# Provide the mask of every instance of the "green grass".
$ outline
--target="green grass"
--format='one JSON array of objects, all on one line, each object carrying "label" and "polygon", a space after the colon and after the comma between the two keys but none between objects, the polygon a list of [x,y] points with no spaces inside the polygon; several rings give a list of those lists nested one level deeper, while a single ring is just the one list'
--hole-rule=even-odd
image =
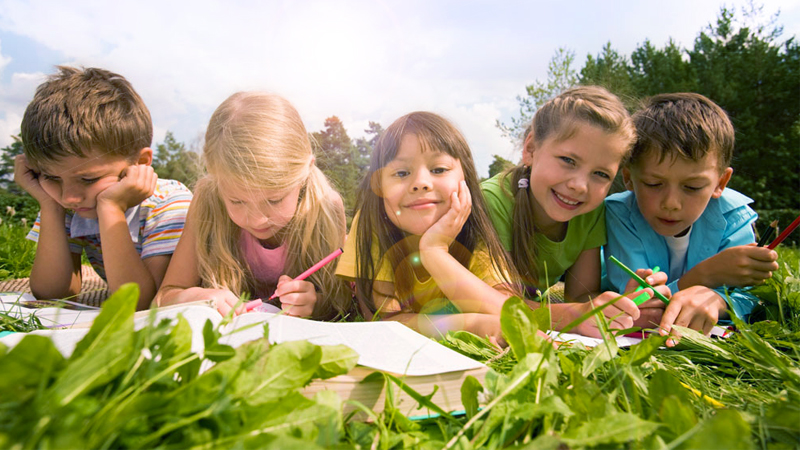
[{"label": "green grass", "polygon": [[29,277],[35,254],[36,243],[25,239],[29,229],[20,225],[10,225],[3,222],[0,226],[0,281],[17,278],[24,278]]}]

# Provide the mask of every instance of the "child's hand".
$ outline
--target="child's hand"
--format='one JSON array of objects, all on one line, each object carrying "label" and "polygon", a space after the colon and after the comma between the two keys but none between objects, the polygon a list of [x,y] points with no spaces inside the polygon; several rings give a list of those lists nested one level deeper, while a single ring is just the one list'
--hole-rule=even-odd
[{"label": "child's hand", "polygon": [[228,289],[203,289],[203,297],[210,300],[213,300],[216,308],[221,315],[226,316],[235,307],[234,315],[246,313],[245,302],[240,302],[240,298]]},{"label": "child's hand", "polygon": [[778,256],[776,252],[765,247],[759,247],[754,243],[752,244],[728,248],[698,264],[702,269],[701,273],[706,273],[706,283],[693,283],[700,284],[712,288],[723,286],[738,287],[762,284],[766,279],[771,278],[773,272],[779,269],[777,261]]},{"label": "child's hand", "polygon": [[[649,295],[649,299],[639,305],[640,317],[634,321],[633,326],[643,328],[656,328],[661,321],[666,305],[659,299],[655,297],[651,289],[647,288],[634,293],[630,298],[635,298],[639,295],[645,294]],[[668,299],[671,297],[671,291],[666,285],[668,278],[667,274],[661,271],[655,273],[650,269],[639,269],[635,272]],[[626,292],[630,292],[640,287],[635,280],[631,279],[626,286]]]},{"label": "child's hand", "polygon": [[[676,325],[690,328],[698,331],[708,336],[718,320],[720,313],[727,309],[727,305],[724,299],[716,292],[704,286],[693,286],[676,293],[672,298],[664,313],[659,326],[661,335],[666,335],[672,332],[672,326]],[[676,331],[672,333],[676,336],[667,341],[667,346],[675,346],[680,336]]]},{"label": "child's hand", "polygon": [[439,248],[448,251],[450,245],[459,233],[466,222],[471,212],[472,201],[470,193],[465,181],[462,180],[459,184],[458,191],[451,194],[450,199],[450,209],[433,225],[422,235],[419,246],[421,251]]},{"label": "child's hand", "polygon": [[42,206],[47,203],[52,203],[60,207],[57,201],[50,196],[41,186],[39,179],[39,173],[32,168],[24,154],[20,154],[15,157],[14,166],[14,182],[30,195]]},{"label": "child's hand", "polygon": [[97,205],[98,211],[104,207],[110,207],[117,208],[123,212],[130,208],[139,204],[153,194],[157,184],[158,177],[151,165],[131,165],[122,173],[119,182],[113,184],[101,192],[97,198]]},{"label": "child's hand", "polygon": [[[623,296],[607,307],[601,310],[609,322],[608,329],[624,329],[631,328],[635,320],[640,317],[640,312],[637,306],[631,299],[642,293],[642,291]],[[620,294],[612,291],[606,291],[596,297],[590,302],[579,304],[578,311],[581,315],[604,304],[611,302],[620,297]],[[577,333],[591,337],[600,338],[601,336],[598,326],[596,317],[592,316],[579,324],[576,328]]]},{"label": "child's hand", "polygon": [[317,298],[315,287],[312,283],[304,280],[293,280],[290,276],[282,275],[279,279],[275,292],[275,295],[280,298],[282,310],[289,316],[304,317],[309,317],[312,315]]}]

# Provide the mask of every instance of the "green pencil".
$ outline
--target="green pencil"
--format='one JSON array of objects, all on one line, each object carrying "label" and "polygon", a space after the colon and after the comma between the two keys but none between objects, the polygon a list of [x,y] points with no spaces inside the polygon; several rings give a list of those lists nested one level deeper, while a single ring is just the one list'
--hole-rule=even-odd
[{"label": "green pencil", "polygon": [[633,271],[613,256],[609,256],[609,260],[615,263],[621,268],[633,279],[643,288],[648,288],[652,289],[656,297],[666,304],[669,304],[669,300]]}]

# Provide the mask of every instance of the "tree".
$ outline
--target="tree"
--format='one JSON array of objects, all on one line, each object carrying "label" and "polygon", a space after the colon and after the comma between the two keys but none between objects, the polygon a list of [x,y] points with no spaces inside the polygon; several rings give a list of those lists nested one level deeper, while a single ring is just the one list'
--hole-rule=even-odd
[{"label": "tree", "polygon": [[328,177],[343,198],[347,214],[351,215],[355,207],[356,195],[361,170],[359,164],[364,164],[359,155],[359,150],[352,142],[344,126],[338,117],[333,116],[326,119],[324,124],[325,130],[311,133],[312,142],[316,145],[316,164]]},{"label": "tree", "polygon": [[682,92],[695,92],[697,88],[696,75],[687,58],[683,58],[686,53],[671,38],[663,49],[655,48],[648,39],[631,53],[631,82],[636,93],[640,96],[649,96],[661,93]]},{"label": "tree", "polygon": [[190,187],[194,185],[202,172],[199,153],[186,149],[185,144],[176,140],[172,132],[167,131],[164,141],[157,145],[153,161],[153,167],[160,178],[177,180]]},{"label": "tree", "polygon": [[561,92],[576,85],[578,81],[577,72],[571,67],[575,57],[574,52],[562,47],[556,51],[549,64],[547,82],[541,82],[537,79],[533,84],[526,86],[527,97],[517,96],[520,106],[520,117],[511,119],[511,126],[496,120],[496,127],[500,129],[505,137],[509,138],[516,143],[522,138],[522,134],[530,123],[533,116],[538,108]]},{"label": "tree", "polygon": [[12,193],[19,194],[23,191],[13,182],[13,178],[15,159],[16,156],[23,153],[23,146],[21,140],[18,136],[12,136],[13,142],[8,146],[0,149],[1,154],[0,155],[0,186]]},{"label": "tree", "polygon": [[501,157],[497,155],[493,155],[494,159],[493,160],[489,167],[489,179],[500,173],[516,165],[514,163]]},{"label": "tree", "polygon": [[583,85],[596,85],[603,86],[611,92],[615,93],[630,109],[634,108],[637,102],[637,96],[631,78],[630,69],[626,57],[620,54],[612,48],[611,43],[607,42],[603,48],[602,53],[594,57],[588,54],[586,63],[580,72],[580,83]]},{"label": "tree", "polygon": [[691,65],[697,76],[698,91],[718,103],[730,116],[736,130],[736,148],[733,167],[737,170],[729,185],[755,199],[758,209],[794,208],[800,210],[800,197],[796,194],[800,181],[800,84],[800,47],[793,37],[783,42],[778,41],[783,29],[775,24],[777,14],[768,24],[753,23],[759,19],[761,9],[752,7],[743,12],[745,23],[738,22],[733,11],[723,8],[715,24],[699,34],[689,55]]}]

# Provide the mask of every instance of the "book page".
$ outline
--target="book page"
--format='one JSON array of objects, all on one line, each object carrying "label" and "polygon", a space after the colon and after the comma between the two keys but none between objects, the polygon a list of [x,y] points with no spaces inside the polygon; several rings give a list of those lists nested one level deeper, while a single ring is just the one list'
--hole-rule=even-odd
[{"label": "book page", "polygon": [[29,293],[0,293],[0,311],[14,317],[27,320],[29,316],[34,315],[39,319],[42,325],[49,328],[66,327],[81,323],[91,322],[100,314],[100,309],[67,301],[57,300],[37,300]]},{"label": "book page", "polygon": [[[480,368],[482,364],[445,347],[397,322],[342,322],[336,323],[315,321],[280,315],[261,313],[249,313],[237,317],[226,328],[232,331],[219,342],[234,346],[244,342],[263,337],[263,328],[260,324],[265,322],[269,323],[270,342],[277,343],[298,340],[306,340],[318,345],[333,345],[342,344],[351,348],[360,355],[358,364],[375,369],[401,375],[421,376]],[[247,325],[259,324],[248,328]]]}]

